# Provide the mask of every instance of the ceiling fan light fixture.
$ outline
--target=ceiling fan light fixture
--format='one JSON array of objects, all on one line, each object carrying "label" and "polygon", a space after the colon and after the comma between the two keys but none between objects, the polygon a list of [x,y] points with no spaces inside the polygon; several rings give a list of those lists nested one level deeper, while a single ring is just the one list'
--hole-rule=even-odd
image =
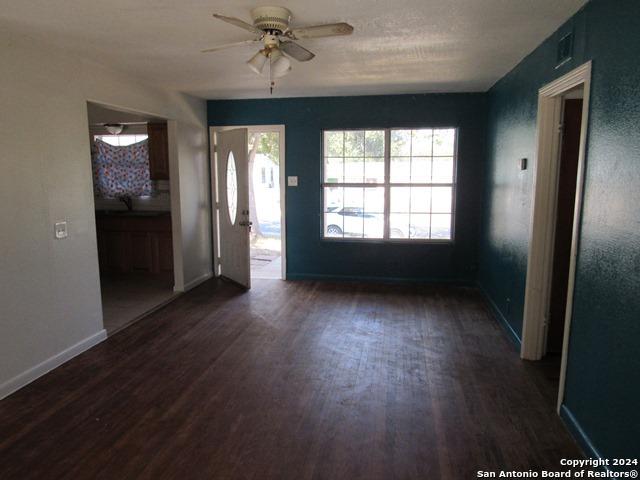
[{"label": "ceiling fan light fixture", "polygon": [[267,52],[263,49],[256,53],[247,63],[250,69],[259,75],[261,74],[267,61]]},{"label": "ceiling fan light fixture", "polygon": [[302,39],[341,36],[353,33],[353,27],[347,23],[343,22],[308,26],[301,28],[291,27],[292,12],[286,8],[277,6],[260,6],[251,10],[253,24],[235,17],[230,17],[215,13],[212,15],[217,19],[253,34],[253,38],[202,50],[202,53],[215,52],[228,48],[252,44],[258,42],[263,43],[263,48],[246,62],[251,70],[261,76],[268,59],[269,63],[269,79],[270,91],[273,92],[275,78],[282,77],[291,71],[291,59],[301,62],[307,62],[314,58],[315,54],[296,42],[297,39]]},{"label": "ceiling fan light fixture", "polygon": [[269,55],[270,61],[270,65],[271,73],[272,77],[277,78],[281,77],[285,75],[291,71],[291,64],[289,59],[278,49],[273,49]]}]

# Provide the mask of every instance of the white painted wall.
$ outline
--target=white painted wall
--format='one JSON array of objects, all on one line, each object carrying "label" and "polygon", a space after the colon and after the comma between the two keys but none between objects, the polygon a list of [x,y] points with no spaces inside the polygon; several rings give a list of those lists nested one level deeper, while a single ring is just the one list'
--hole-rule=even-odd
[{"label": "white painted wall", "polygon": [[[171,158],[172,200],[178,208],[173,216],[174,227],[182,234],[175,248],[182,256],[176,277],[178,290],[211,274],[211,259],[205,101],[181,94],[161,90],[87,60],[72,57],[49,46],[0,29],[0,230],[0,398],[32,379],[103,338],[103,333],[88,133],[87,100],[149,113],[169,119],[170,140],[175,140]],[[69,225],[69,239],[54,240],[53,222],[65,219]]]}]

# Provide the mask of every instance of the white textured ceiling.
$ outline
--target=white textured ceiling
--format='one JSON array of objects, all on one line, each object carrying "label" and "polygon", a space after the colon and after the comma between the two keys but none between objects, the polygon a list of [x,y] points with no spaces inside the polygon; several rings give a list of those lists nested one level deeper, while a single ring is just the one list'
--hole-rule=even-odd
[{"label": "white textured ceiling", "polygon": [[484,91],[513,67],[584,4],[585,0],[278,0],[272,2],[240,0],[0,0],[0,27],[35,36],[79,55],[92,57],[102,63],[172,89],[207,98],[268,98],[268,80],[251,72],[244,63],[258,48],[247,46],[217,53],[201,54],[199,50],[216,45],[251,38],[251,34],[212,18],[214,12],[251,21],[249,12],[253,6],[273,4],[285,6],[293,11],[293,27],[340,21],[350,22],[356,28],[353,36],[299,41],[318,56],[308,63],[293,62],[293,72],[278,81],[274,96],[310,96],[397,93]]}]

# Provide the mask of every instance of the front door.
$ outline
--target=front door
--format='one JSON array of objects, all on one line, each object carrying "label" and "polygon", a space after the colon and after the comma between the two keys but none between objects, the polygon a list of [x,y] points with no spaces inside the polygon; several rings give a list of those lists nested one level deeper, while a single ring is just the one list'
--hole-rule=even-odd
[{"label": "front door", "polygon": [[218,198],[219,240],[219,262],[221,275],[245,287],[250,288],[250,233],[251,223],[249,219],[248,148],[248,129],[235,129],[217,133],[216,137],[217,185]]}]

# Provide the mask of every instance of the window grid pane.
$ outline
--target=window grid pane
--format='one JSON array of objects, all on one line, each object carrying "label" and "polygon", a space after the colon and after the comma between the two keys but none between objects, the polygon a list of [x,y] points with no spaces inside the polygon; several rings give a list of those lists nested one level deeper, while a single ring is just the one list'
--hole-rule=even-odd
[{"label": "window grid pane", "polygon": [[[368,239],[452,240],[452,230],[456,129],[422,129],[399,129],[383,130],[361,130],[325,131],[323,140],[324,150],[323,170],[324,224],[323,236],[327,238]],[[388,231],[385,236],[385,218],[388,218]],[[389,149],[385,150],[385,137],[389,139]],[[388,194],[390,200],[385,208],[385,198]]]}]

